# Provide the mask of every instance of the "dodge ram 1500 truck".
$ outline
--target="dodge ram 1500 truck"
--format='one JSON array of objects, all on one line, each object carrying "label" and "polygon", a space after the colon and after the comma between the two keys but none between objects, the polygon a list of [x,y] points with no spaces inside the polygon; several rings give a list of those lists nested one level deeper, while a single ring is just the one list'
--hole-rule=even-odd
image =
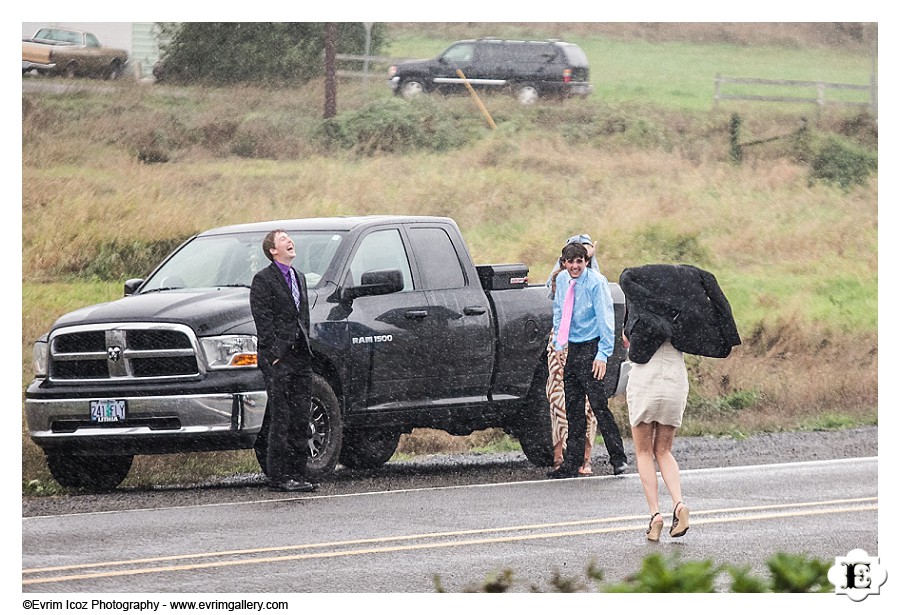
[{"label": "dodge ram 1500 truck", "polygon": [[[146,278],[126,281],[123,298],[65,314],[34,345],[35,380],[26,388],[25,412],[29,436],[43,449],[52,475],[63,487],[114,488],[126,477],[135,455],[253,448],[266,406],[265,384],[256,363],[256,332],[249,305],[249,287],[255,273],[269,264],[260,245],[267,231],[284,228],[296,242],[295,267],[307,276],[314,364],[309,470],[317,479],[332,472],[338,462],[350,468],[378,468],[393,455],[401,434],[418,427],[439,428],[457,436],[496,426],[517,437],[528,459],[539,466],[552,462],[549,409],[545,389],[547,375],[546,344],[552,325],[552,306],[543,285],[528,285],[525,264],[475,266],[454,220],[440,217],[375,216],[271,221],[231,226],[202,232],[182,244]],[[625,352],[620,341],[625,297],[613,283],[617,338],[605,381],[613,394]],[[256,454],[265,472],[265,455]]]}]

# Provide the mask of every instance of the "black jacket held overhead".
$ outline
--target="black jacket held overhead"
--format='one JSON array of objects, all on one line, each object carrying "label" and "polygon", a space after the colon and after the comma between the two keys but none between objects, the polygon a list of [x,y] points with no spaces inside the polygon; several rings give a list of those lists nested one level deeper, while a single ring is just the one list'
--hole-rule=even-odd
[{"label": "black jacket held overhead", "polygon": [[733,347],[741,343],[730,305],[712,273],[690,265],[669,265],[655,264],[625,269],[620,276],[619,283],[626,297],[626,319],[624,331],[630,343],[629,358],[636,363],[647,363],[665,339],[669,339],[675,348],[685,353],[718,358],[728,357]]}]

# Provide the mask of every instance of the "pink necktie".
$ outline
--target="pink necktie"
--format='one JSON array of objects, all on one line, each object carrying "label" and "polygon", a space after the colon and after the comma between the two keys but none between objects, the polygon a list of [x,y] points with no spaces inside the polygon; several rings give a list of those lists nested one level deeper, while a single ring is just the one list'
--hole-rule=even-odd
[{"label": "pink necktie", "polygon": [[557,337],[557,344],[563,348],[568,342],[570,327],[573,311],[575,295],[575,279],[570,279],[568,288],[565,296],[561,320]]}]

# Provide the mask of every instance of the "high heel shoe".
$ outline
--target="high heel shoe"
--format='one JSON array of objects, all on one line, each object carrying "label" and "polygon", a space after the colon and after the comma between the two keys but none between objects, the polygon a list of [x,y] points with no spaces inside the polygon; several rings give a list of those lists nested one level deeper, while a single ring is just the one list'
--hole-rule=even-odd
[{"label": "high heel shoe", "polygon": [[[651,517],[648,529],[646,531],[647,539],[651,541],[659,541],[661,532],[664,524],[663,520],[659,512],[655,512]],[[658,523],[654,523],[654,521],[658,516],[660,520]]]},{"label": "high heel shoe", "polygon": [[[673,513],[673,518],[672,525],[670,529],[670,536],[673,538],[677,538],[682,536],[689,530],[689,510],[680,500],[675,506]],[[680,515],[679,512],[679,504],[680,506]]]}]

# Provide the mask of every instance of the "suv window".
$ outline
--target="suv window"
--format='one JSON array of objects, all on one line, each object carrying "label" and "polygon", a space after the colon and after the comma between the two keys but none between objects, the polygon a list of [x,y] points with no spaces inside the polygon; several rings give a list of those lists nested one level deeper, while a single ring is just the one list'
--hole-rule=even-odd
[{"label": "suv window", "polygon": [[510,42],[508,45],[511,61],[518,63],[528,63],[545,62],[553,58],[557,55],[555,50],[550,44],[542,43],[516,42]]},{"label": "suv window", "polygon": [[398,229],[387,229],[369,233],[362,240],[350,264],[350,286],[356,286],[361,284],[361,275],[369,271],[384,269],[399,269],[403,275],[404,285],[403,291],[409,291],[413,290],[412,280],[408,258]]},{"label": "suv window", "polygon": [[447,232],[443,228],[429,227],[418,227],[409,230],[410,239],[417,258],[426,289],[434,290],[464,287],[466,281],[457,252]]},{"label": "suv window", "polygon": [[442,57],[445,60],[452,63],[455,62],[468,62],[472,60],[474,53],[474,44],[468,43],[462,43],[451,47],[445,51]]},{"label": "suv window", "polygon": [[490,65],[497,65],[509,61],[508,46],[499,42],[480,43],[478,51],[478,61],[483,64]]},{"label": "suv window", "polygon": [[589,63],[586,55],[582,49],[575,45],[566,45],[561,47],[570,65],[582,67],[587,67]]}]

